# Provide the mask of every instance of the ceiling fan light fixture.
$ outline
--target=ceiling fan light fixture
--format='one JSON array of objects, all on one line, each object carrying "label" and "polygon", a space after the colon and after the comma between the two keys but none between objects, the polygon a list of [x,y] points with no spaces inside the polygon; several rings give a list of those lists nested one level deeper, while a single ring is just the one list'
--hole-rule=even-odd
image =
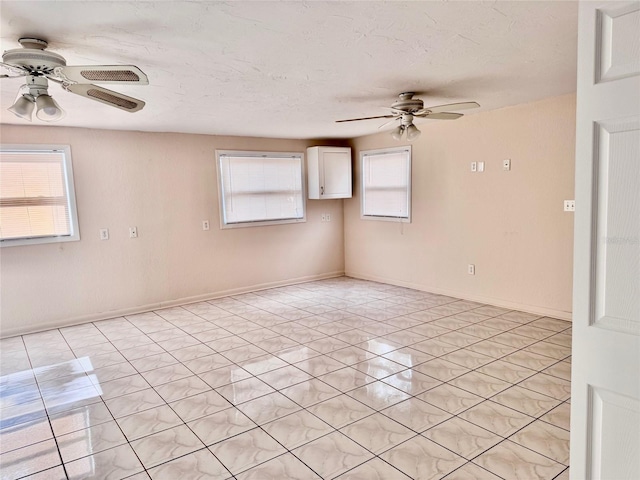
[{"label": "ceiling fan light fixture", "polygon": [[37,118],[43,121],[51,122],[59,120],[64,117],[65,113],[62,109],[52,97],[46,94],[41,94],[35,100],[37,108],[36,114]]},{"label": "ceiling fan light fixture", "polygon": [[407,139],[408,141],[412,141],[418,138],[421,134],[421,132],[415,125],[411,124],[406,129],[407,135]]},{"label": "ceiling fan light fixture", "polygon": [[405,128],[403,125],[399,125],[399,126],[393,129],[390,133],[390,134],[393,139],[398,141],[401,140]]},{"label": "ceiling fan light fixture", "polygon": [[30,94],[24,94],[19,96],[19,97],[15,102],[8,110],[15,115],[26,120],[32,121],[32,117],[33,111],[35,107],[35,100]]}]

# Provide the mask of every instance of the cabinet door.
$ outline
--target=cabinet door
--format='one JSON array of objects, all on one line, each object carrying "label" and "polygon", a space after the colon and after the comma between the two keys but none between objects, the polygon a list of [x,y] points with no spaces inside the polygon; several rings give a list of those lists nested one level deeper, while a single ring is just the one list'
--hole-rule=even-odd
[{"label": "cabinet door", "polygon": [[347,198],[351,197],[351,164],[350,151],[325,151],[321,156],[321,198]]}]

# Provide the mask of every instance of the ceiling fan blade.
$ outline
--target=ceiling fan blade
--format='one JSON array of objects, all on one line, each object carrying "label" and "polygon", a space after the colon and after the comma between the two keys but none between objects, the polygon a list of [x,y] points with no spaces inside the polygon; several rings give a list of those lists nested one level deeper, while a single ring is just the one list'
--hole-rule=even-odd
[{"label": "ceiling fan blade", "polygon": [[384,123],[377,128],[380,129],[381,129],[394,122],[401,118],[401,116],[397,116],[397,117],[390,120]]},{"label": "ceiling fan blade", "polygon": [[393,118],[398,116],[396,115],[383,115],[381,116],[365,117],[352,119],[340,120],[336,121],[336,123],[347,122],[365,120],[371,119],[388,118]]},{"label": "ceiling fan blade", "polygon": [[463,116],[463,114],[446,112],[440,112],[442,113],[437,113],[421,115],[420,117],[422,118],[442,120],[454,120],[459,118]]},{"label": "ceiling fan blade", "polygon": [[145,106],[145,102],[141,100],[110,90],[97,86],[89,84],[73,84],[65,87],[66,90],[79,95],[129,112],[135,112],[140,110]]},{"label": "ceiling fan blade", "polygon": [[28,75],[28,71],[18,66],[13,65],[2,62],[0,62],[0,67],[12,73],[9,75],[2,75],[3,78],[12,78],[17,77],[24,76]]},{"label": "ceiling fan blade", "polygon": [[89,66],[68,66],[58,67],[54,69],[54,74],[62,79],[81,84],[97,83],[116,84],[127,84],[148,85],[148,77],[137,67],[133,65],[93,65]]},{"label": "ceiling fan blade", "polygon": [[457,103],[424,108],[419,111],[414,113],[414,115],[418,114],[419,115],[423,113],[437,113],[449,111],[454,110],[461,110],[481,107],[477,102],[463,102],[461,103]]}]

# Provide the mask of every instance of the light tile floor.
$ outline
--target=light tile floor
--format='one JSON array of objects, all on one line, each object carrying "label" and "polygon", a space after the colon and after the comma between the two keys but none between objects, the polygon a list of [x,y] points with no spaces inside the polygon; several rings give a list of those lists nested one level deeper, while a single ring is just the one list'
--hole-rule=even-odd
[{"label": "light tile floor", "polygon": [[570,322],[383,284],[344,277],[257,292],[0,340],[0,470],[2,479],[126,478],[137,479],[350,479],[539,479],[568,478],[571,345]]}]

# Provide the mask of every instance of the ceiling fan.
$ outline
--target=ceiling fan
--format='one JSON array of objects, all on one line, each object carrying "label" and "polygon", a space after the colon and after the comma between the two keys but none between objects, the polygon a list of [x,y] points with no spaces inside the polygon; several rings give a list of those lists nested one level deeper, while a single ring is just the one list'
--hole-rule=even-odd
[{"label": "ceiling fan", "polygon": [[113,65],[67,66],[65,58],[56,53],[46,50],[48,43],[44,40],[33,38],[19,38],[22,48],[8,50],[4,52],[0,66],[11,73],[0,75],[0,78],[26,77],[26,83],[20,87],[17,100],[8,110],[21,118],[31,121],[34,108],[38,119],[51,122],[61,119],[65,113],[48,92],[48,81],[60,84],[64,90],[129,112],[140,111],[146,105],[144,101],[94,85],[92,83],[148,85],[148,78],[138,67],[131,65]]},{"label": "ceiling fan", "polygon": [[462,114],[449,112],[448,110],[460,110],[481,107],[477,102],[467,102],[450,104],[424,108],[424,104],[422,100],[413,97],[417,94],[413,92],[406,92],[400,94],[398,99],[391,106],[392,114],[378,116],[341,120],[336,121],[336,123],[385,118],[390,118],[391,120],[378,127],[382,128],[389,124],[400,120],[401,123],[391,131],[391,136],[399,141],[406,130],[408,142],[416,139],[421,133],[413,123],[414,117],[444,120],[454,120],[460,118]]}]

